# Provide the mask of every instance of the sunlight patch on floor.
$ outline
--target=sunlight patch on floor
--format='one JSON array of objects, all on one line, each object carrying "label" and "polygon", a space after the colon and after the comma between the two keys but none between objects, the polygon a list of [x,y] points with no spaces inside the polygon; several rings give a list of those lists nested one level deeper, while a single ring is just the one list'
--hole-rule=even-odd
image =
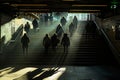
[{"label": "sunlight patch on floor", "polygon": [[64,67],[59,69],[55,72],[56,73],[51,76],[43,79],[44,80],[58,80],[61,75],[66,71],[66,68]]},{"label": "sunlight patch on floor", "polygon": [[38,68],[30,67],[26,67],[28,68],[24,68],[20,70],[13,73],[5,74],[4,76],[0,77],[0,80],[13,80],[20,77],[29,72],[31,72],[37,69]]}]

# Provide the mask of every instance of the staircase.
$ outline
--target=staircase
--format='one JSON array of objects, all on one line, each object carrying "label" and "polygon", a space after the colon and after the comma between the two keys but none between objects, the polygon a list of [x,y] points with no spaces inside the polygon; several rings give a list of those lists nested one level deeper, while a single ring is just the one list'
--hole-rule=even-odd
[{"label": "staircase", "polygon": [[[77,29],[72,36],[73,37],[70,37],[71,44],[69,48],[68,53],[64,53],[63,48],[59,43],[57,50],[56,48],[56,51],[51,48],[47,51],[49,52],[44,51],[44,48],[39,44],[35,44],[39,46],[40,47],[35,47],[37,48],[33,51],[34,50],[30,50],[28,55],[23,55],[21,50],[20,52],[19,50],[19,54],[15,54],[13,55],[9,54],[5,55],[6,58],[4,59],[2,64],[25,65],[58,65],[75,65],[79,66],[84,65],[116,65],[118,64],[112,53],[112,52],[109,48],[109,46],[107,46],[107,42],[105,41],[104,37],[97,34],[97,30],[93,31],[86,31],[86,26],[90,26],[88,27],[93,28],[95,28],[96,27],[93,22],[88,22],[91,24],[87,25],[87,21],[81,21],[83,22],[79,22],[79,25]],[[33,40],[34,42],[37,38],[40,39],[37,34],[37,36]],[[31,47],[35,48],[33,44]],[[35,33],[38,34],[40,33]],[[88,30],[90,30],[89,28]]]}]

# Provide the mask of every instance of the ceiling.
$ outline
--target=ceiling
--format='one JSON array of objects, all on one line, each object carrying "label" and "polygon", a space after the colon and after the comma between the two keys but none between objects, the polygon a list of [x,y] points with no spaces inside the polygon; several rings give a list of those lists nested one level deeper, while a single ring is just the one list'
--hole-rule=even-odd
[{"label": "ceiling", "polygon": [[57,3],[62,2],[76,2],[74,1],[78,2],[88,4],[92,3],[97,4],[95,3],[100,4],[106,4],[110,2],[112,0],[0,0],[0,2],[4,2],[17,3],[46,3],[51,2],[51,4],[55,3],[59,2]]},{"label": "ceiling", "polygon": [[96,12],[100,12],[104,10],[109,9],[110,3],[111,5],[111,0],[0,0],[0,2],[2,6],[2,8],[8,8],[8,10],[11,6],[11,9],[18,11],[29,12],[52,12],[50,11],[54,12],[52,11],[59,12],[64,12],[62,11],[66,12],[64,11],[69,12],[93,12],[91,13]]}]

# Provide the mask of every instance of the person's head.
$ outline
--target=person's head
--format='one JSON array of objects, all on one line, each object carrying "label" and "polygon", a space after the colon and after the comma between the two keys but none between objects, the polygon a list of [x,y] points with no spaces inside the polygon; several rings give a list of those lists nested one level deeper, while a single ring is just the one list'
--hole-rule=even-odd
[{"label": "person's head", "polygon": [[76,14],[74,17],[77,18]]},{"label": "person's head", "polygon": [[48,34],[46,34],[46,37],[48,37]]},{"label": "person's head", "polygon": [[64,37],[67,37],[67,33],[64,33]]},{"label": "person's head", "polygon": [[61,24],[57,25],[60,26],[60,25]]},{"label": "person's head", "polygon": [[57,36],[57,33],[54,33],[53,36]]},{"label": "person's head", "polygon": [[27,36],[27,34],[25,32],[23,36]]},{"label": "person's head", "polygon": [[56,33],[54,33],[54,36],[56,36]]},{"label": "person's head", "polygon": [[73,24],[73,22],[70,23]]}]

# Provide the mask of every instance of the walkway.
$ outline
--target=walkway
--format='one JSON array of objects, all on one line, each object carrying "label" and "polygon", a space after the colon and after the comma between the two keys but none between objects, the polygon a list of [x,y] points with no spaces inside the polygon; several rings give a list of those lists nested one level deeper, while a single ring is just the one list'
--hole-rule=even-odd
[{"label": "walkway", "polygon": [[[87,26],[87,22],[85,21],[80,21],[77,29],[75,32],[71,38],[70,36],[71,44],[71,45],[69,49],[68,53],[64,53],[63,51],[63,47],[59,44],[57,50],[55,51],[53,51],[51,47],[48,52],[48,53],[45,52],[42,43],[43,38],[47,32],[51,36],[55,31],[56,27],[59,23],[60,22],[56,22],[52,24],[48,25],[40,26],[40,31],[38,32],[34,32],[32,29],[28,35],[29,36],[31,41],[30,40],[28,55],[24,55],[22,51],[21,44],[19,40],[17,45],[13,48],[7,48],[12,50],[6,50],[6,54],[4,56],[3,64],[12,64],[29,65],[116,65],[118,64],[112,53],[112,52],[107,45],[107,44],[102,36],[97,35],[97,33],[92,34],[87,32],[87,34],[85,28]],[[66,30],[68,33],[68,29],[67,27],[71,22],[70,20],[64,27],[66,27]],[[88,27],[96,26],[92,24]],[[91,23],[93,22],[88,22]],[[11,47],[10,45],[9,47]]]},{"label": "walkway", "polygon": [[[3,58],[3,61],[0,72],[0,80],[6,80],[4,79],[15,80],[62,80],[119,80],[120,78],[120,70],[117,62],[103,37],[98,35],[97,32],[93,33],[86,33],[86,25],[87,25],[86,21],[80,21],[77,29],[73,35],[74,36],[70,37],[71,43],[68,53],[64,53],[63,50],[63,48],[60,44],[58,47],[56,50],[57,51],[54,51],[50,48],[47,54],[45,51],[42,45],[42,41],[45,34],[47,33],[53,34],[59,22],[57,22],[51,25],[47,26],[40,26],[40,31],[38,32],[34,32],[32,29],[30,32],[28,35],[29,35],[31,41],[29,46],[29,53],[28,55],[24,55],[22,52],[21,44],[19,40],[18,43],[18,45],[13,48],[12,47],[7,50],[6,49],[6,53]],[[66,26],[67,31],[68,33],[68,29],[67,26],[71,23],[67,23]],[[92,28],[93,24],[92,25],[88,25]],[[88,22],[91,23],[93,22]]]}]

